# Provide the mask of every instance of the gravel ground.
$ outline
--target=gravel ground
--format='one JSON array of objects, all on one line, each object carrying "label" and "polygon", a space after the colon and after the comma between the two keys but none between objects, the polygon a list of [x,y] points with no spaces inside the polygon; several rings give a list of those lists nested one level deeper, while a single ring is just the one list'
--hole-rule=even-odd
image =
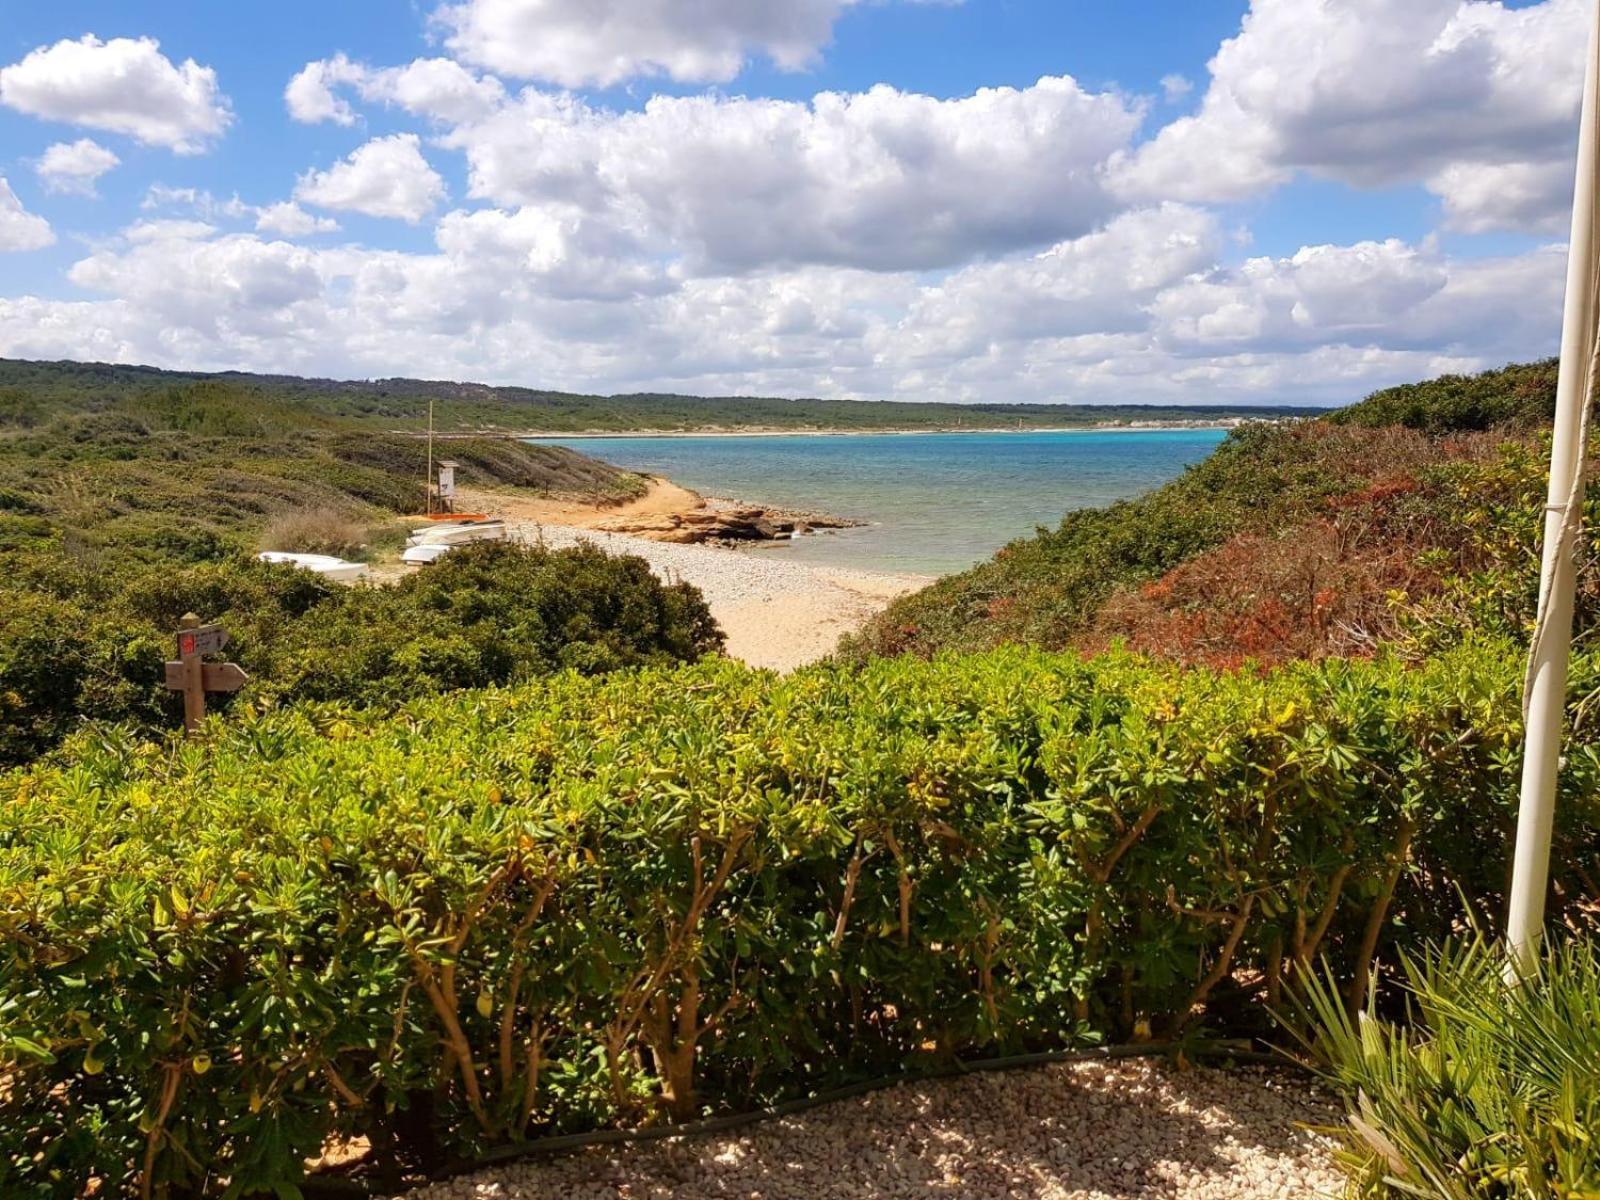
[{"label": "gravel ground", "polygon": [[728,654],[754,666],[788,670],[830,654],[841,635],[859,628],[894,597],[932,581],[920,576],[872,573],[782,560],[782,550],[735,550],[703,545],[662,543],[639,537],[556,524],[512,523],[513,535],[560,549],[586,540],[611,553],[642,556],[663,580],[687,582],[699,588],[728,638]]},{"label": "gravel ground", "polygon": [[1300,1078],[1256,1069],[1176,1071],[1151,1059],[1058,1065],[898,1087],[725,1134],[601,1148],[565,1157],[511,1164],[413,1192],[406,1200],[851,1200],[887,1200],[891,1197],[1004,1197],[1034,1200],[1285,1200],[1337,1195],[1341,1184],[1324,1139],[1299,1126],[1332,1124],[1341,1118],[1332,1099]]}]

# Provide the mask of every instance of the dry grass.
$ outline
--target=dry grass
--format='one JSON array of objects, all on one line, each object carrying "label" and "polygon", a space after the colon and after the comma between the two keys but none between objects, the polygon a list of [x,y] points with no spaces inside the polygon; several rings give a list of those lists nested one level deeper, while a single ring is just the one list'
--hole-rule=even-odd
[{"label": "dry grass", "polygon": [[348,557],[362,553],[369,544],[369,528],[335,509],[324,507],[283,513],[271,520],[262,531],[261,546],[264,550],[325,554]]}]

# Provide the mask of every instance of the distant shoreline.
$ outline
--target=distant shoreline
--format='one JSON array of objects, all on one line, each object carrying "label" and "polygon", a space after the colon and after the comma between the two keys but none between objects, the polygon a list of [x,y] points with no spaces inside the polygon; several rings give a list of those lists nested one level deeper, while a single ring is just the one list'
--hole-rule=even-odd
[{"label": "distant shoreline", "polygon": [[[665,430],[659,429],[548,431],[522,431],[510,432],[498,430],[434,432],[436,440],[478,438],[531,441],[582,439],[747,437],[831,437],[958,435],[998,434],[1011,436],[1035,434],[1078,434],[1115,432],[1138,433],[1226,431],[1257,422],[1253,419],[1188,423],[1114,424],[1014,429],[977,427],[918,429],[802,429],[778,428]],[[427,433],[414,430],[395,430],[411,436],[427,437]]]}]

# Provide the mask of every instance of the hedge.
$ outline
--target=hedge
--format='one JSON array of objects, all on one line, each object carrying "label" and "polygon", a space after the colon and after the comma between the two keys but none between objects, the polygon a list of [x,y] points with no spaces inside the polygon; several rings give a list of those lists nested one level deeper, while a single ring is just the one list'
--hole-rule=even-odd
[{"label": "hedge", "polygon": [[[1182,670],[1116,653],[1089,661],[1012,649],[963,658],[815,668],[781,679],[722,661],[427,699],[391,716],[325,706],[232,717],[201,743],[152,744],[110,734],[79,736],[60,761],[0,780],[0,1195],[72,1196],[97,1182],[101,1194],[296,1194],[304,1163],[331,1139],[368,1138],[387,1179],[544,1133],[674,1119],[761,1103],[931,1058],[1257,1026],[1261,1009],[1310,959],[1327,956],[1354,1000],[1394,939],[1440,934],[1460,916],[1459,895],[1486,915],[1499,911],[1515,789],[1518,664],[1511,652],[1471,645],[1412,669],[1388,660],[1288,666],[1265,675]],[[1599,845],[1595,754],[1571,748],[1557,902],[1576,898]]]}]

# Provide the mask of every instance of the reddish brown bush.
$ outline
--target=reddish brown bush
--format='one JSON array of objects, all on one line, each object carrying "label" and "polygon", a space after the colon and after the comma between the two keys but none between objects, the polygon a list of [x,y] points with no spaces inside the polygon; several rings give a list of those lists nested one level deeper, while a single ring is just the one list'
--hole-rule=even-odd
[{"label": "reddish brown bush", "polygon": [[1266,667],[1290,659],[1369,655],[1379,643],[1394,638],[1404,604],[1435,592],[1468,551],[1468,531],[1449,519],[1451,498],[1432,466],[1461,459],[1483,460],[1494,452],[1495,439],[1480,437],[1432,441],[1406,431],[1386,430],[1363,439],[1351,475],[1361,486],[1325,500],[1320,511],[1280,531],[1239,533],[1216,548],[1193,557],[1156,580],[1114,591],[1076,645],[1093,652],[1121,640],[1134,650],[1184,662],[1229,668],[1252,661]]}]

